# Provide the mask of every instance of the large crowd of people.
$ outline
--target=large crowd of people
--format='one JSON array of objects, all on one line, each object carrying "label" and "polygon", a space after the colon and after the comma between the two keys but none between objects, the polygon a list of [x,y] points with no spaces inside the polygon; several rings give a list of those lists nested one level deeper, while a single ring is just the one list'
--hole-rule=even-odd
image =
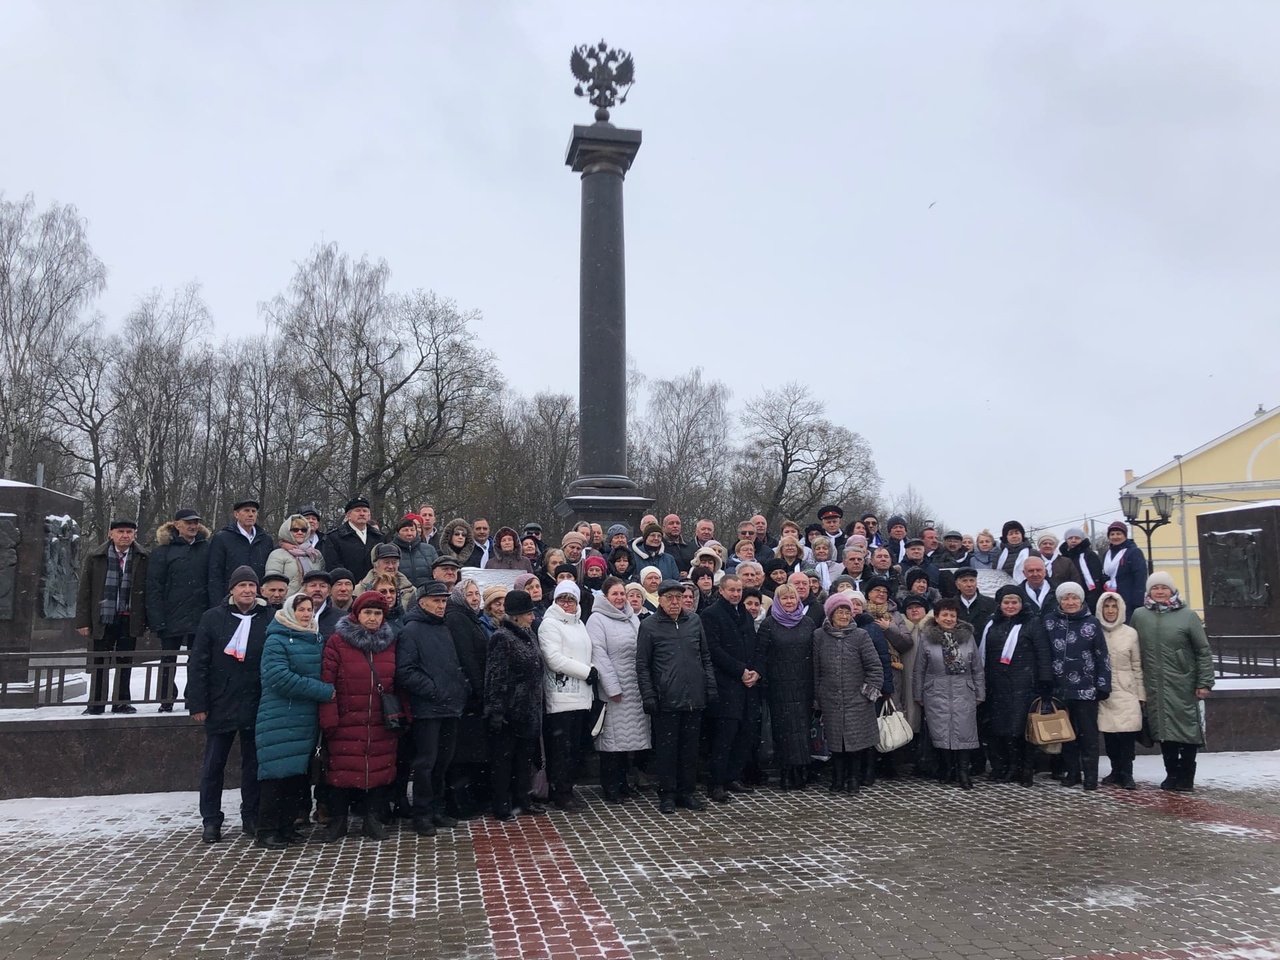
[{"label": "large crowd of people", "polygon": [[[687,540],[680,516],[644,517],[638,530],[583,522],[550,542],[536,521],[516,527],[456,518],[438,528],[431,503],[381,529],[363,497],[354,497],[337,527],[324,531],[320,510],[304,506],[267,534],[252,498],[233,504],[231,521],[213,534],[195,510],[179,510],[144,548],[130,519],[113,521],[107,542],[90,555],[81,581],[77,625],[95,653],[88,713],[134,713],[128,659],[147,630],[161,640],[160,712],[172,712],[180,698],[206,732],[199,803],[206,843],[223,839],[222,785],[232,746],[240,741],[242,829],[268,850],[299,842],[313,817],[325,842],[344,837],[354,813],[366,838],[382,840],[397,817],[425,837],[485,811],[501,820],[546,813],[542,798],[569,813],[582,808],[578,784],[589,750],[597,754],[603,800],[622,804],[653,785],[661,813],[700,809],[765,787],[856,794],[884,778],[918,776],[972,790],[975,777],[1030,787],[1045,766],[1062,786],[1098,789],[1100,748],[1111,760],[1107,784],[1132,791],[1135,744],[1143,731],[1162,746],[1166,790],[1193,791],[1197,748],[1204,742],[1199,707],[1213,685],[1212,659],[1202,625],[1164,572],[1151,572],[1123,522],[1111,523],[1100,553],[1079,527],[1031,540],[1017,520],[971,536],[865,515],[847,522],[839,504],[824,505],[813,523],[785,520],[774,535],[763,515],[746,519],[720,540],[711,520],[699,519]],[[1052,757],[1026,739],[1028,713],[1053,705],[1067,712],[1075,737]],[[907,745],[883,750],[881,717],[897,710],[914,733]],[[188,650],[185,692],[178,689],[177,653]],[[991,598],[978,589],[983,577],[1003,582]]]}]

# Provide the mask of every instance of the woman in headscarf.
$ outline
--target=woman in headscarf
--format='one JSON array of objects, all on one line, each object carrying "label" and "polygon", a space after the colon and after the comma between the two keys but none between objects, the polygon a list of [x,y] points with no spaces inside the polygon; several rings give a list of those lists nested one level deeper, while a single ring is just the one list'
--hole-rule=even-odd
[{"label": "woman in headscarf", "polygon": [[334,686],[321,680],[322,644],[317,632],[312,601],[305,593],[288,596],[267,629],[261,660],[261,692],[255,724],[255,737],[261,793],[255,845],[270,849],[281,849],[302,838],[293,827],[299,815],[309,811],[308,771],[319,733],[319,707],[335,698]]},{"label": "woman in headscarf", "polygon": [[1104,738],[1106,752],[1111,764],[1111,772],[1100,782],[1131,790],[1136,789],[1133,768],[1137,735],[1142,727],[1142,710],[1146,697],[1138,633],[1126,623],[1126,608],[1122,594],[1106,591],[1099,600],[1096,615],[1105,633],[1112,674],[1111,695],[1098,706],[1098,727]]},{"label": "woman in headscarf", "polygon": [[[915,699],[922,706],[933,747],[951,757],[959,786],[963,789],[972,789],[970,770],[971,751],[978,748],[977,707],[985,698],[985,676],[971,627],[959,618],[959,600],[949,598],[939,601],[932,620],[924,626],[913,670],[913,691]],[[908,609],[925,602],[913,595],[907,599]]]},{"label": "woman in headscarf", "polygon": [[1026,788],[1032,786],[1035,769],[1035,756],[1025,734],[1028,713],[1036,696],[1051,697],[1053,688],[1052,657],[1041,621],[1024,601],[1025,596],[1019,587],[1007,583],[996,594],[997,610],[985,626],[980,646],[983,653],[986,683],[986,702],[991,754],[990,780],[1005,782],[1017,781]]},{"label": "woman in headscarf", "polygon": [[335,632],[325,645],[321,680],[335,687],[336,698],[320,707],[320,721],[328,747],[329,759],[326,780],[330,788],[330,818],[324,833],[326,843],[346,836],[348,811],[357,794],[364,793],[362,835],[372,840],[384,840],[390,835],[378,815],[386,806],[388,787],[395,781],[399,732],[386,727],[381,694],[398,695],[395,686],[396,653],[394,633],[385,620],[386,600],[377,591],[367,591],[353,601],[351,614],[339,620]]},{"label": "woman in headscarf", "polygon": [[533,569],[531,562],[523,556],[520,550],[517,532],[509,526],[503,526],[498,529],[493,539],[493,545],[484,564],[485,569],[504,570],[514,570],[531,573]]},{"label": "woman in headscarf", "polygon": [[1193,792],[1198,748],[1205,742],[1200,717],[1200,702],[1207,698],[1214,683],[1213,657],[1200,618],[1183,603],[1168,573],[1156,572],[1147,577],[1145,605],[1132,615],[1131,624],[1139,636],[1149,724],[1152,737],[1160,741],[1166,773],[1161,789],[1182,792]]},{"label": "woman in headscarf", "polygon": [[278,547],[269,554],[263,575],[278,574],[289,578],[288,594],[300,593],[303,579],[311,570],[325,570],[324,560],[319,550],[309,544],[311,533],[310,524],[307,518],[299,514],[293,514],[286,518],[278,530]]},{"label": "woman in headscarf", "polygon": [[662,579],[661,571],[657,567],[651,566],[641,568],[640,577],[640,583],[644,590],[646,608],[651,614],[658,610],[658,598],[657,591]]},{"label": "woman in headscarf", "polygon": [[813,700],[813,635],[817,625],[808,616],[795,588],[787,583],[775,590],[773,603],[766,613],[758,631],[758,642],[765,667],[765,694],[769,709],[775,761],[778,766],[782,791],[805,789],[811,754],[810,730]]},{"label": "woman in headscarf", "polygon": [[1111,671],[1105,635],[1101,625],[1085,604],[1085,589],[1077,583],[1067,581],[1055,590],[1058,609],[1041,617],[1052,652],[1055,696],[1064,701],[1076,739],[1064,744],[1061,756],[1064,774],[1063,785],[1069,787],[1082,785],[1086,791],[1097,790],[1098,758],[1098,704],[1111,694]]},{"label": "woman in headscarf", "polygon": [[648,607],[646,593],[642,585],[634,581],[625,585],[625,594],[629,607],[636,616],[638,621],[642,621],[652,614]]},{"label": "woman in headscarf", "polygon": [[607,802],[619,802],[632,794],[627,772],[631,754],[651,747],[650,722],[644,711],[636,675],[636,655],[639,621],[627,602],[625,584],[617,578],[608,578],[601,589],[604,602],[596,604],[585,628],[591,640],[592,660],[599,673],[599,685],[606,702],[603,726],[593,742],[599,755],[602,792]]},{"label": "woman in headscarf", "polygon": [[856,762],[862,752],[874,748],[879,739],[875,706],[884,679],[880,658],[869,635],[853,623],[854,607],[848,593],[835,593],[824,604],[825,622],[813,634],[813,660],[815,701],[822,715],[827,745],[830,750],[831,792],[858,793],[860,788]]}]

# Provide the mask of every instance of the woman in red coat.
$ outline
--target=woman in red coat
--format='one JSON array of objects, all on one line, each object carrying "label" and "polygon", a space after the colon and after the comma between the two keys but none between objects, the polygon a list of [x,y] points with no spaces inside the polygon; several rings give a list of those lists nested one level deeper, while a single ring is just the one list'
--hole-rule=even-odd
[{"label": "woman in red coat", "polygon": [[386,600],[376,591],[366,591],[353,602],[350,615],[339,620],[334,634],[327,640],[322,661],[322,679],[336,688],[335,699],[321,706],[320,723],[328,747],[329,759],[326,780],[331,788],[332,802],[324,839],[327,843],[347,835],[347,813],[357,791],[364,791],[363,835],[376,840],[386,839],[389,833],[376,814],[385,806],[386,792],[395,779],[398,733],[386,729],[375,673],[385,693],[394,694],[396,659],[394,630],[385,622]]}]

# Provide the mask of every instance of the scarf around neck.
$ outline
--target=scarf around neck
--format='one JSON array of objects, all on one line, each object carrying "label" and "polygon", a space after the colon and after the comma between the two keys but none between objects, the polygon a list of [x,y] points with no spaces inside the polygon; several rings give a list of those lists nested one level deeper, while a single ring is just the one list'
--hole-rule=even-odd
[{"label": "scarf around neck", "polygon": [[795,610],[789,613],[782,608],[780,603],[775,600],[769,611],[769,615],[783,627],[794,627],[803,619],[807,611],[804,603],[798,602]]},{"label": "scarf around neck", "polygon": [[232,615],[239,620],[237,627],[224,650],[225,654],[230,655],[242,663],[245,659],[247,644],[250,634],[252,621],[256,612],[256,609],[247,614],[243,614],[236,610],[232,610]]},{"label": "scarf around neck", "polygon": [[1162,612],[1175,611],[1183,607],[1184,603],[1177,591],[1175,591],[1167,602],[1158,602],[1152,599],[1149,595],[1145,598],[1144,605],[1147,609],[1158,612]]}]

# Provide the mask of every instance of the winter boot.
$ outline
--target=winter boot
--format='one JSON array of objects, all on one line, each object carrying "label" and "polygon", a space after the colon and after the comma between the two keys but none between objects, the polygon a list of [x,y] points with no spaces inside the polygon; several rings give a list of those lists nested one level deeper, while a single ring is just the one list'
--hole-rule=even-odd
[{"label": "winter boot", "polygon": [[876,781],[876,752],[873,748],[862,751],[859,757],[859,762],[861,769],[860,784],[864,787],[870,787],[874,785]]},{"label": "winter boot", "polygon": [[808,786],[808,770],[806,766],[802,765],[792,767],[792,788],[797,791],[805,791]]},{"label": "winter boot", "polygon": [[1187,793],[1194,792],[1194,781],[1197,765],[1195,761],[1180,761],[1179,775],[1172,788],[1176,792],[1183,792]]},{"label": "winter boot", "polygon": [[362,826],[362,836],[377,841],[382,841],[389,838],[389,832],[385,824],[381,821],[373,810],[367,810],[364,815]]},{"label": "winter boot", "polygon": [[845,763],[842,790],[847,794],[856,794],[860,791],[862,759],[862,753],[845,753],[844,757]]},{"label": "winter boot", "polygon": [[1179,744],[1167,741],[1161,741],[1161,748],[1166,773],[1166,778],[1160,783],[1160,789],[1172,792],[1180,778],[1180,771]]},{"label": "winter boot", "polygon": [[880,765],[880,776],[885,779],[889,780],[893,780],[897,778],[896,760],[897,751],[889,751],[891,752],[878,754],[877,760]]},{"label": "winter boot", "polygon": [[458,820],[446,814],[443,801],[439,799],[435,799],[432,804],[431,822],[438,828],[455,828],[458,824]]},{"label": "winter boot", "polygon": [[421,816],[413,818],[412,822],[412,826],[415,833],[420,836],[437,836],[437,828],[430,818]]},{"label": "winter boot", "polygon": [[828,762],[830,766],[830,777],[829,791],[833,793],[839,793],[843,786],[844,776],[844,758],[843,754],[833,753]]},{"label": "winter boot", "polygon": [[281,850],[285,849],[289,846],[289,842],[278,830],[264,829],[259,829],[255,841],[255,846],[265,849],[276,850]]},{"label": "winter boot", "polygon": [[965,790],[969,790],[973,789],[973,784],[971,778],[971,772],[972,752],[967,750],[961,750],[956,752],[957,766],[957,781],[961,789]]},{"label": "winter boot", "polygon": [[413,819],[413,814],[408,795],[408,783],[400,783],[395,785],[395,794],[390,814],[391,819]]},{"label": "winter boot", "polygon": [[323,829],[321,836],[322,842],[327,843],[335,842],[346,836],[348,831],[348,818],[345,813],[341,815],[331,814]]}]

